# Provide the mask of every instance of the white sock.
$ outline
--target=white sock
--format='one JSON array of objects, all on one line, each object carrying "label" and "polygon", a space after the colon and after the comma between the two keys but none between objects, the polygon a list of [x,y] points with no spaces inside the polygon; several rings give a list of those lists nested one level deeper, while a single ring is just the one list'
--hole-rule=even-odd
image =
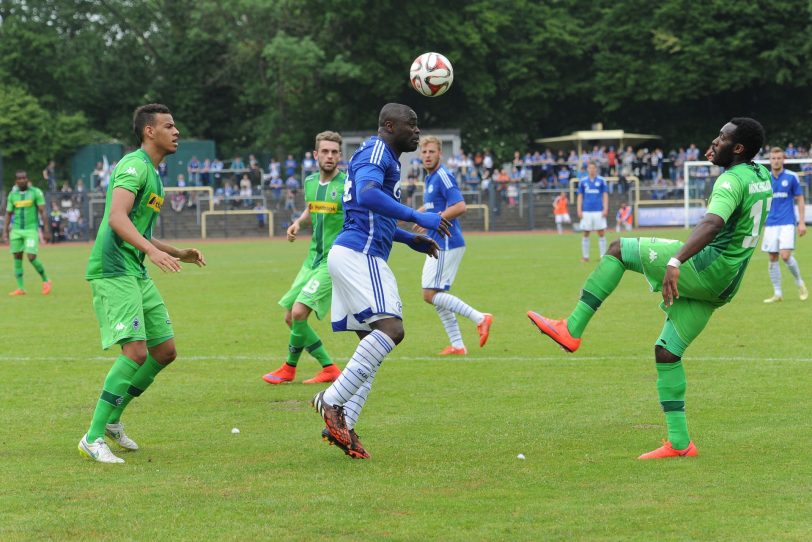
[{"label": "white sock", "polygon": [[589,237],[583,237],[582,240],[582,255],[584,259],[588,259],[589,258],[589,254],[590,242]]},{"label": "white sock", "polygon": [[464,348],[464,345],[456,316],[453,312],[447,309],[435,306],[437,312],[444,327],[452,346],[456,348]]},{"label": "white sock", "polygon": [[604,237],[599,237],[599,251],[600,257],[603,257],[606,252],[606,238]]},{"label": "white sock", "polygon": [[369,394],[376,373],[372,373],[357,391],[344,406],[345,419],[348,429],[354,429],[355,426]]},{"label": "white sock", "polygon": [[482,323],[484,316],[481,312],[474,309],[455,296],[447,293],[438,293],[433,296],[432,302],[436,307],[443,308],[458,314],[471,320],[476,324]]},{"label": "white sock", "polygon": [[769,263],[769,274],[771,282],[774,288],[774,295],[778,297],[782,297],[781,278],[781,272],[778,261],[772,262],[771,260]]},{"label": "white sock", "polygon": [[790,255],[789,259],[785,262],[788,268],[795,279],[796,285],[799,286],[803,284],[803,280],[801,279],[799,267],[797,261],[794,257],[794,255]]},{"label": "white sock", "polygon": [[391,338],[379,330],[374,330],[361,340],[356,350],[339,377],[324,393],[323,400],[329,405],[345,405],[355,395],[370,376],[375,374],[385,357],[395,346]]},{"label": "white sock", "polygon": [[562,234],[563,232],[563,226],[561,223],[557,223],[556,226],[558,234]]}]

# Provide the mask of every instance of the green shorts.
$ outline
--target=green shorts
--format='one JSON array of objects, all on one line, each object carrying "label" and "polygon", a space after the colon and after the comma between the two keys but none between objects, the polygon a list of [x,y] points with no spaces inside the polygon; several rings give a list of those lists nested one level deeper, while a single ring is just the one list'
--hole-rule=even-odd
[{"label": "green shorts", "polygon": [[31,254],[38,254],[39,240],[39,234],[38,230],[18,230],[12,229],[9,236],[10,249],[11,253],[19,253],[23,252]]},{"label": "green shorts", "polygon": [[[678,284],[679,297],[667,308],[662,302],[660,306],[667,316],[667,320],[657,344],[681,357],[685,349],[703,330],[716,308],[724,304],[719,298],[718,293],[708,288],[689,260],[681,266]],[[653,292],[661,292],[668,260],[676,254],[683,245],[681,241],[653,238],[622,238],[621,243],[621,251],[623,260],[628,267],[642,272]]]},{"label": "green shorts", "polygon": [[123,344],[136,341],[146,341],[148,347],[156,346],[174,337],[174,333],[165,304],[152,279],[129,276],[94,279],[90,281],[93,298],[93,305],[100,327],[102,346],[105,350],[116,344]]},{"label": "green shorts", "polygon": [[325,261],[315,269],[310,268],[307,264],[303,265],[293,282],[292,286],[288,291],[279,301],[279,305],[290,311],[296,302],[306,305],[314,311],[320,321],[330,310],[332,295],[332,281]]}]

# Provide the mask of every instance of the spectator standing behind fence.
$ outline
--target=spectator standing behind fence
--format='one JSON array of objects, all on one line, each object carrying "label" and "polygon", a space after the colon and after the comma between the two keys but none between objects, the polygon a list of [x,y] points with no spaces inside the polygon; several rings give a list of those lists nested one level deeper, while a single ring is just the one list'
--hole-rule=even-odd
[{"label": "spectator standing behind fence", "polygon": [[482,165],[484,169],[488,174],[488,178],[493,178],[494,170],[494,162],[493,158],[489,149],[486,149],[483,158]]},{"label": "spectator standing behind fence", "polygon": [[297,169],[298,163],[293,157],[290,153],[285,160],[285,174],[286,178],[288,178],[295,175]]},{"label": "spectator standing behind fence", "polygon": [[302,163],[302,167],[304,176],[309,175],[317,170],[316,163],[310,151],[306,151]]},{"label": "spectator standing behind fence", "polygon": [[42,175],[48,190],[52,192],[57,190],[57,182],[55,160],[50,160],[44,169]]},{"label": "spectator standing behind fence", "polygon": [[633,224],[633,216],[632,209],[626,202],[622,202],[616,216],[616,231],[620,232],[622,227],[626,231],[631,231]]},{"label": "spectator standing behind fence", "polygon": [[563,224],[571,224],[571,218],[568,209],[569,202],[565,191],[562,190],[559,194],[553,201],[553,211],[556,227],[558,234],[563,234]]},{"label": "spectator standing behind fence", "polygon": [[220,187],[222,178],[222,170],[224,169],[224,165],[222,161],[216,157],[212,161],[210,167],[210,171],[212,182],[212,187]]},{"label": "spectator standing behind fence", "polygon": [[211,167],[212,163],[209,158],[205,158],[201,166],[200,171],[200,184],[203,186],[211,186]]},{"label": "spectator standing behind fence", "polygon": [[607,226],[608,200],[608,194],[605,180],[597,175],[597,163],[589,162],[586,175],[579,180],[577,203],[577,211],[583,233],[582,244],[582,261],[589,262],[590,236],[591,231],[596,231],[599,238],[599,253],[602,258],[606,251],[605,231]]},{"label": "spectator standing behind fence", "polygon": [[239,194],[242,199],[242,206],[249,206],[253,195],[253,189],[251,180],[248,173],[242,175],[239,185]]},{"label": "spectator standing behind fence", "polygon": [[67,210],[66,214],[67,222],[68,222],[67,229],[67,238],[70,240],[75,240],[79,239],[79,221],[81,214],[80,210],[76,207],[72,207]]},{"label": "spectator standing behind fence", "polygon": [[187,164],[187,169],[188,179],[191,186],[200,186],[200,163],[196,156],[192,156],[192,157]]},{"label": "spectator standing behind fence", "polygon": [[272,157],[268,167],[268,171],[272,179],[276,177],[281,178],[281,163],[276,158]]},{"label": "spectator standing behind fence", "polygon": [[51,204],[51,209],[49,216],[52,243],[57,243],[63,240],[62,221],[63,215],[57,201],[52,199]]},{"label": "spectator standing behind fence", "polygon": [[283,192],[285,184],[283,180],[277,175],[271,177],[270,185],[272,202],[274,202],[274,208],[278,211],[280,203],[282,200]]}]

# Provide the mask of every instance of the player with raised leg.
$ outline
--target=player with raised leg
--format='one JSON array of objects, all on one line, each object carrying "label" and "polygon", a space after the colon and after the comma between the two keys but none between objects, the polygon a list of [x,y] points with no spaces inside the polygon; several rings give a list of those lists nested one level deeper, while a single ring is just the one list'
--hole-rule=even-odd
[{"label": "player with raised leg", "polygon": [[[14,262],[14,271],[17,288],[9,293],[10,296],[21,296],[26,294],[23,276],[23,253],[27,254],[29,262],[35,269],[42,279],[42,295],[49,295],[52,285],[38,256],[39,240],[39,224],[42,223],[44,229],[49,224],[45,211],[45,201],[43,193],[40,189],[30,185],[26,172],[21,170],[16,172],[16,184],[8,196],[3,235],[3,242],[9,242]],[[48,239],[48,231],[44,230],[44,239]]]},{"label": "player with raised leg", "polygon": [[122,459],[113,454],[104,440],[105,435],[126,450],[138,450],[138,445],[126,435],[121,419],[122,413],[132,399],[141,395],[152,384],[159,372],[176,359],[173,328],[164,302],[143,263],[146,256],[162,271],[175,273],[181,270],[180,262],[205,266],[203,255],[196,249],[178,249],[152,237],[152,229],[164,201],[164,189],[156,168],[163,159],[177,151],[179,133],[169,109],[162,104],[148,104],[135,109],[132,126],[141,148],[124,156],[111,174],[104,213],[87,267],[86,278],[90,284],[104,350],[116,344],[121,345],[121,351],[107,375],[87,433],[81,439],[77,447],[81,454],[101,463],[124,463]]},{"label": "player with raised leg", "polygon": [[657,390],[667,423],[668,440],[659,448],[641,455],[639,459],[697,456],[697,448],[689,437],[685,412],[686,376],[682,358],[688,346],[701,332],[716,309],[731,301],[740,287],[743,275],[754,252],[769,208],[772,189],[768,169],[751,161],[763,144],[765,137],[762,125],[750,118],[735,118],[722,127],[718,137],[714,139],[706,155],[712,163],[726,170],[715,182],[709,201],[706,215],[697,225],[685,243],[673,240],[641,238],[622,238],[611,243],[609,250],[585,282],[579,302],[566,320],[552,320],[531,311],[527,315],[540,330],[569,352],[578,351],[585,328],[599,307],[614,290],[627,270],[643,274],[652,290],[662,292],[662,308],[666,314],[665,324],[654,348],[657,373]]},{"label": "player with raised leg", "polygon": [[400,203],[400,154],[417,149],[420,133],[415,112],[406,105],[391,103],[382,108],[379,115],[378,133],[365,141],[351,158],[343,196],[345,219],[343,230],[337,237],[329,254],[328,265],[333,282],[332,325],[334,331],[356,331],[361,341],[339,377],[328,389],[317,394],[311,402],[324,420],[327,428],[322,436],[354,458],[369,458],[354,429],[366,401],[376,374],[385,357],[403,340],[402,306],[395,278],[387,262],[394,241],[406,244],[416,251],[437,256],[439,246],[429,237],[411,233],[397,227],[398,220],[413,222],[428,230],[436,230],[447,237],[451,224],[439,214],[419,212]]},{"label": "player with raised leg", "polygon": [[332,292],[332,283],[327,266],[327,255],[343,225],[343,211],[342,200],[346,174],[337,168],[341,157],[341,137],[337,132],[325,131],[316,136],[314,154],[317,160],[319,170],[305,178],[304,187],[306,210],[287,228],[287,240],[294,242],[302,225],[312,222],[312,235],[308,254],[290,289],[278,303],[285,309],[285,321],[290,329],[289,346],[287,360],[280,368],[263,376],[264,380],[272,385],[294,381],[298,362],[303,350],[307,350],[322,366],[322,370],[312,378],[305,380],[305,384],[332,382],[338,377],[340,371],[327,352],[319,336],[307,322],[311,312],[315,311],[317,319],[321,320],[329,312]]},{"label": "player with raised leg", "polygon": [[796,216],[793,202],[797,207],[797,234],[802,237],[806,234],[804,194],[797,174],[784,168],[784,151],[779,147],[773,147],[770,152],[771,179],[773,191],[773,199],[766,222],[762,250],[769,254],[769,276],[774,289],[773,296],[764,300],[764,303],[775,303],[783,300],[779,255],[793,276],[799,292],[799,298],[803,301],[807,300],[809,295],[807,287],[801,277],[799,266],[792,253],[795,248]]},{"label": "player with raised leg", "polygon": [[434,306],[443,325],[451,344],[440,351],[438,355],[466,355],[467,350],[463,341],[456,315],[460,315],[471,320],[477,326],[480,347],[484,346],[488,339],[493,317],[488,313],[481,313],[457,297],[448,292],[454,281],[465,251],[465,244],[458,218],[466,212],[466,205],[455,178],[441,163],[441,141],[433,135],[422,138],[420,145],[422,162],[427,174],[425,181],[424,205],[417,210],[440,214],[451,223],[451,234],[445,237],[438,232],[428,231],[418,225],[413,226],[413,232],[426,233],[437,242],[440,250],[437,258],[427,255],[422,272],[423,301]]}]

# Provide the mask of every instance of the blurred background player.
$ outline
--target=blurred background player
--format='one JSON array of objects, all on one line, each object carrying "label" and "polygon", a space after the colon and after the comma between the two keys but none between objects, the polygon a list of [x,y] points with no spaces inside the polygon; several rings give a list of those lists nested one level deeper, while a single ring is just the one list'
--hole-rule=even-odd
[{"label": "blurred background player", "polygon": [[417,150],[420,132],[415,112],[406,105],[391,103],[381,108],[377,135],[367,139],[351,157],[344,193],[345,223],[329,254],[328,265],[333,284],[331,320],[334,331],[355,331],[361,340],[338,379],[326,390],[315,395],[311,402],[326,424],[321,436],[353,458],[369,458],[354,428],[367,399],[377,371],[385,358],[403,339],[402,306],[395,278],[387,262],[394,241],[406,244],[416,251],[437,256],[438,246],[431,238],[406,231],[397,227],[398,220],[413,222],[429,230],[438,230],[444,235],[449,235],[450,223],[437,213],[422,213],[400,203],[400,154]]},{"label": "blurred background player", "polygon": [[633,216],[632,209],[626,202],[622,202],[618,210],[616,217],[616,231],[620,233],[621,228],[627,231],[631,231],[633,224]]},{"label": "blurred background player", "polygon": [[608,202],[608,193],[606,181],[597,174],[598,170],[596,162],[590,161],[587,167],[587,175],[579,179],[577,202],[577,212],[583,233],[582,244],[582,261],[589,262],[590,243],[589,236],[592,231],[596,231],[599,239],[599,251],[601,258],[606,251],[605,231],[607,226]]},{"label": "blurred background player", "polygon": [[80,440],[78,447],[81,454],[101,463],[125,463],[122,459],[113,454],[104,440],[105,435],[125,450],[138,450],[138,445],[125,434],[121,418],[123,412],[132,399],[140,396],[154,381],[158,373],[176,358],[174,333],[167,309],[161,296],[143,264],[146,256],[163,272],[180,272],[179,261],[205,266],[203,255],[196,249],[178,249],[152,237],[152,229],[164,202],[164,188],[156,168],[163,159],[177,150],[179,133],[169,109],[162,104],[150,104],[137,108],[133,117],[133,130],[140,145],[139,149],[124,156],[111,174],[104,213],[87,267],[86,278],[90,283],[95,310],[105,350],[116,344],[121,345],[121,352],[106,376],[88,431]]},{"label": "blurred background player", "polygon": [[422,162],[427,174],[425,179],[424,204],[417,211],[422,212],[437,213],[451,223],[451,231],[449,236],[444,236],[435,231],[429,231],[417,225],[412,228],[417,233],[426,233],[439,245],[439,255],[435,258],[427,254],[422,273],[423,300],[427,303],[434,305],[447,334],[451,344],[442,350],[438,355],[465,355],[467,352],[457,320],[456,313],[469,319],[478,327],[480,348],[487,342],[493,318],[491,314],[479,312],[452,294],[447,293],[454,281],[465,251],[465,244],[458,218],[466,212],[466,206],[455,178],[441,163],[441,141],[433,135],[422,138],[420,145]]},{"label": "blurred background player", "polygon": [[305,349],[321,364],[322,370],[312,378],[304,381],[305,384],[332,382],[340,375],[340,371],[328,354],[319,337],[307,321],[313,310],[320,321],[330,310],[332,291],[332,283],[327,266],[327,255],[343,225],[343,209],[342,200],[346,174],[338,169],[341,153],[341,137],[337,132],[325,131],[316,136],[314,150],[319,170],[308,175],[304,182],[305,210],[287,229],[287,237],[290,242],[294,242],[301,225],[312,223],[312,235],[308,254],[290,289],[278,303],[285,309],[285,321],[290,329],[290,334],[287,361],[278,369],[262,377],[267,383],[276,384],[294,381],[299,357]]},{"label": "blurred background player", "polygon": [[661,447],[639,456],[641,460],[696,456],[698,452],[688,433],[685,409],[686,376],[682,358],[687,348],[702,331],[716,309],[730,302],[738,291],[746,268],[758,244],[758,235],[763,227],[772,193],[769,171],[752,161],[764,142],[764,130],[760,123],[750,118],[735,118],[723,126],[706,154],[707,159],[726,170],[715,182],[705,215],[684,244],[675,240],[651,238],[623,238],[615,241],[584,284],[579,302],[566,320],[551,320],[531,311],[527,314],[537,328],[569,352],[575,352],[580,346],[582,334],[599,307],[614,290],[627,270],[642,273],[653,291],[661,291],[666,320],[660,336],[655,344],[658,396],[666,418],[668,439]]},{"label": "blurred background player", "polygon": [[552,202],[554,218],[558,234],[563,234],[563,224],[571,224],[571,220],[568,209],[568,198],[565,191],[562,190],[559,194]]},{"label": "blurred background player", "polygon": [[[42,191],[30,184],[26,172],[21,170],[16,172],[14,189],[8,194],[3,236],[3,242],[9,242],[14,264],[14,272],[17,288],[9,293],[10,296],[20,296],[26,294],[23,276],[23,253],[26,253],[30,262],[42,279],[42,294],[46,295],[50,293],[52,285],[46,274],[44,267],[38,259],[38,250],[40,239],[39,228],[41,223],[44,229],[49,223],[45,210],[45,199]],[[47,230],[43,239],[48,240]]]},{"label": "blurred background player", "polygon": [[769,276],[774,289],[773,296],[764,300],[764,304],[779,302],[783,300],[779,255],[793,276],[799,291],[799,297],[802,301],[808,299],[808,290],[801,276],[798,264],[792,253],[795,248],[796,220],[798,236],[804,236],[806,232],[804,195],[797,174],[784,168],[784,151],[779,147],[773,147],[770,151],[770,162],[773,197],[766,223],[762,251],[767,252],[769,257]]}]

